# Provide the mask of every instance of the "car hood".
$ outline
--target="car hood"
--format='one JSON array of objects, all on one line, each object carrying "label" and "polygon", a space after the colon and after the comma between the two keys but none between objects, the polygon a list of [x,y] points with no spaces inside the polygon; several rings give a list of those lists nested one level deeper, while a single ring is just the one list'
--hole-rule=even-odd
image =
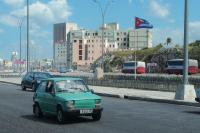
[{"label": "car hood", "polygon": [[63,99],[67,101],[70,100],[77,100],[92,99],[100,99],[102,98],[90,92],[76,92],[74,93],[57,93],[56,96]]}]

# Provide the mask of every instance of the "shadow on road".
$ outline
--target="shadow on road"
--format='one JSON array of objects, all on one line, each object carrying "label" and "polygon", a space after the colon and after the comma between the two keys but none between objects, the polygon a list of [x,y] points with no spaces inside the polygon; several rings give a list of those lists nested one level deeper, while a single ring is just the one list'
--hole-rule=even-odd
[{"label": "shadow on road", "polygon": [[[57,121],[56,117],[55,116],[47,115],[43,116],[42,118],[38,118],[33,115],[24,115],[20,117],[22,117],[22,118],[37,122],[40,122],[50,124],[59,124]],[[64,123],[67,124],[72,124],[81,123],[85,123],[92,122],[93,120],[86,117],[74,117],[76,118],[72,118],[66,119],[68,120]]]},{"label": "shadow on road", "polygon": [[198,115],[200,116],[200,111],[184,111],[184,113],[186,113]]},{"label": "shadow on road", "polygon": [[21,88],[17,88],[16,90],[24,92],[30,92],[34,93],[35,92],[31,89],[22,90]]}]

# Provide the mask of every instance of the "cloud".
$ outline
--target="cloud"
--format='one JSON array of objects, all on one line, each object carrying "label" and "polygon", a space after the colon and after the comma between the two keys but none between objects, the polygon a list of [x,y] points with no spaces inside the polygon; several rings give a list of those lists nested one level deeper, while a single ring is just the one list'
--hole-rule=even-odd
[{"label": "cloud", "polygon": [[[37,2],[31,4],[30,7],[30,19],[34,22],[40,25],[44,24],[62,22],[66,22],[71,14],[70,7],[68,5],[67,0],[51,0],[47,3],[43,3],[39,1],[35,1]],[[26,15],[26,7],[25,7],[22,9],[16,10],[10,13],[13,15],[22,17]]]},{"label": "cloud", "polygon": [[[183,34],[184,32],[182,27],[182,29],[178,28],[174,29],[175,28],[166,28],[162,29],[154,29],[152,30],[153,38],[153,44],[165,43],[163,42],[165,42],[167,37],[168,37],[172,38],[172,42],[175,46],[175,44],[179,44],[181,45],[183,44],[183,40],[184,36]],[[200,21],[193,21],[189,23],[189,43],[193,42],[197,40],[200,40]]]},{"label": "cloud", "polygon": [[183,31],[180,29],[173,29],[167,28],[161,29],[157,28],[156,30],[156,28],[152,30],[153,40],[153,44],[156,45],[160,43],[162,43],[162,44],[166,42],[167,37],[170,37],[172,40],[172,44],[176,45],[177,44],[182,44],[183,36]]},{"label": "cloud", "polygon": [[0,18],[0,23],[11,26],[18,26],[18,21],[16,17],[8,15],[1,15]]},{"label": "cloud", "polygon": [[165,18],[169,16],[168,15],[170,14],[169,8],[168,10],[169,6],[167,4],[163,5],[160,4],[160,2],[159,4],[157,0],[151,0],[150,3],[150,8],[152,13],[156,16],[161,18]]},{"label": "cloud", "polygon": [[200,35],[199,37],[200,33],[200,21],[192,21],[194,22],[190,22],[189,25],[189,37],[190,43],[191,41],[200,40]]},{"label": "cloud", "polygon": [[24,4],[25,0],[2,0],[5,4],[13,6],[22,6]]},{"label": "cloud", "polygon": [[128,0],[128,1],[131,5],[132,1],[132,0]]},{"label": "cloud", "polygon": [[0,29],[0,33],[3,33],[5,31],[2,29]]},{"label": "cloud", "polygon": [[30,26],[30,36],[32,36],[34,40],[35,39],[39,38],[42,39],[40,38],[45,38],[50,36],[50,33],[41,28],[40,26],[34,23],[33,22]]}]

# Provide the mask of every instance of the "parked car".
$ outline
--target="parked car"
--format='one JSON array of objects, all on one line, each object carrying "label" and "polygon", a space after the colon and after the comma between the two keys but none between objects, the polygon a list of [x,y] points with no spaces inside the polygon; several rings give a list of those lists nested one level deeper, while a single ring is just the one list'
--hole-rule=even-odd
[{"label": "parked car", "polygon": [[49,73],[43,72],[29,72],[24,76],[23,77],[21,83],[22,90],[26,90],[26,88],[30,88],[34,91],[36,91],[37,86],[38,86],[42,79],[51,78],[54,76]]},{"label": "parked car", "polygon": [[42,114],[49,114],[56,115],[59,123],[64,123],[67,118],[75,116],[92,116],[93,120],[100,120],[103,108],[101,106],[101,97],[98,96],[92,93],[94,92],[90,90],[89,89],[82,79],[65,77],[66,78],[51,78],[43,80],[42,80],[35,93],[33,97],[33,112],[35,116],[40,117],[44,115]]},{"label": "parked car", "polygon": [[71,69],[67,69],[66,72],[73,72],[75,70]]}]

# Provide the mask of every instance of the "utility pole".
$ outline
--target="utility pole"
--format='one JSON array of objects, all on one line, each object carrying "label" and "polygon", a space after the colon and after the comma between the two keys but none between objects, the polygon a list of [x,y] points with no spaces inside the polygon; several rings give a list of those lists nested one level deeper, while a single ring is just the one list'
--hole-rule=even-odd
[{"label": "utility pole", "polygon": [[183,77],[183,81],[184,85],[185,85],[189,84],[188,79],[188,0],[185,0],[185,5],[184,10],[185,8],[184,15],[184,68]]},{"label": "utility pole", "polygon": [[179,85],[177,89],[176,90],[175,99],[181,100],[185,100],[194,101],[196,97],[196,93],[194,87],[194,85],[190,85],[188,81],[188,36],[189,38],[188,33],[188,0],[183,1],[185,2],[184,11],[184,62],[183,79],[183,84]]},{"label": "utility pole", "polygon": [[27,72],[29,72],[29,0],[27,0]]}]

